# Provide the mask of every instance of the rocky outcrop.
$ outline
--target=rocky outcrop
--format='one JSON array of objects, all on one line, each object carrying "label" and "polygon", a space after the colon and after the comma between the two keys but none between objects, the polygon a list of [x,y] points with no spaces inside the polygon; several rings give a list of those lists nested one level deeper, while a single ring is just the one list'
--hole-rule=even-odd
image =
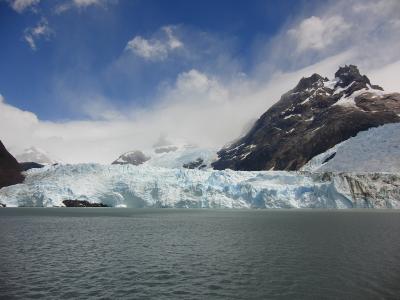
[{"label": "rocky outcrop", "polygon": [[128,152],[124,154],[123,154],[116,160],[111,164],[127,164],[138,165],[142,164],[150,159],[150,157],[148,157],[142,152],[137,150],[135,151]]},{"label": "rocky outcrop", "polygon": [[92,203],[85,200],[65,200],[61,202],[67,207],[108,207],[107,205],[100,203]]},{"label": "rocky outcrop", "polygon": [[249,132],[243,137],[218,152],[218,160],[212,164],[215,169],[252,170],[298,170],[312,158],[362,131],[388,123],[400,122],[400,93],[385,94],[380,86],[372,85],[366,76],[360,74],[356,66],[351,65],[340,68],[335,74],[335,79],[331,80],[315,74],[307,78],[302,78],[296,87],[282,96],[280,100],[259,118]]},{"label": "rocky outcrop", "polygon": [[198,158],[194,161],[183,164],[183,168],[190,169],[203,169],[207,167],[207,166],[208,165],[204,164],[204,160],[202,158]]},{"label": "rocky outcrop", "polygon": [[7,150],[0,140],[0,188],[7,186],[16,184],[24,181],[24,177],[21,173],[21,168],[17,161]]},{"label": "rocky outcrop", "polygon": [[20,166],[22,171],[26,171],[30,169],[37,168],[43,168],[44,166],[44,165],[34,162],[22,162],[24,163],[19,163]]}]

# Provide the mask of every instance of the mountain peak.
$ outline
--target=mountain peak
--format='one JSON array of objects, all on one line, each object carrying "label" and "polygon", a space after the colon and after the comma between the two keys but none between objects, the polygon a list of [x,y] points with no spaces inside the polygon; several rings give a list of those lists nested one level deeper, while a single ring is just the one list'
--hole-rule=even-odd
[{"label": "mountain peak", "polygon": [[346,65],[343,67],[339,67],[338,71],[335,74],[335,78],[339,79],[338,80],[336,87],[337,86],[344,88],[351,84],[353,82],[357,82],[366,84],[370,84],[370,81],[367,76],[363,75],[361,75],[357,66],[353,65]]},{"label": "mountain peak", "polygon": [[252,170],[297,170],[313,157],[324,152],[337,144],[354,136],[359,132],[388,123],[400,122],[400,94],[385,94],[379,86],[371,85],[369,80],[365,75],[361,75],[356,65],[347,65],[336,71],[334,80],[330,80],[317,74],[301,79],[295,88],[284,94],[281,99],[260,117],[248,133],[229,146],[222,149],[218,152],[218,160],[211,165],[216,169]]},{"label": "mountain peak", "polygon": [[302,78],[294,89],[296,92],[305,90],[313,87],[319,82],[325,81],[325,79],[320,75],[316,73],[315,73],[309,77],[304,77]]}]

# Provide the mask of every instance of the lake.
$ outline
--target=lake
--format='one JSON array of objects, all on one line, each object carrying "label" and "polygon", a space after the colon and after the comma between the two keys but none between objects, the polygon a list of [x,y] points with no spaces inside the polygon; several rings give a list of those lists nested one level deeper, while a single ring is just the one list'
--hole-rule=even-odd
[{"label": "lake", "polygon": [[400,298],[400,212],[391,210],[248,210],[81,208],[0,208],[0,299],[89,299],[311,299],[353,299]]}]

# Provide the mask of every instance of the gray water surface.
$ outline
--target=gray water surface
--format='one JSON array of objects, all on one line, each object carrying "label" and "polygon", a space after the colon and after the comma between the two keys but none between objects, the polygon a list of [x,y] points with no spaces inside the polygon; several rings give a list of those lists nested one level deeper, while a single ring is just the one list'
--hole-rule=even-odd
[{"label": "gray water surface", "polygon": [[131,209],[91,208],[0,208],[0,299],[7,299],[192,299],[400,299],[400,213],[396,211],[262,210]]}]

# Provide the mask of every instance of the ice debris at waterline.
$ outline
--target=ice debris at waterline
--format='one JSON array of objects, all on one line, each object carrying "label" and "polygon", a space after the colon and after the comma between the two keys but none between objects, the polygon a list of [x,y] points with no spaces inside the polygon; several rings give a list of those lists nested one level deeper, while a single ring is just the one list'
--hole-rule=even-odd
[{"label": "ice debris at waterline", "polygon": [[359,207],[382,208],[400,208],[400,174],[377,173],[373,174],[287,172],[283,171],[256,171],[252,172],[224,170],[225,171],[156,168],[146,166],[83,164],[48,166],[41,169],[32,169],[26,172],[26,180],[21,184],[5,187],[0,190],[0,202],[10,206],[46,207],[63,206],[62,201],[68,199],[86,200],[114,207],[178,207],[209,208],[346,208]]}]

